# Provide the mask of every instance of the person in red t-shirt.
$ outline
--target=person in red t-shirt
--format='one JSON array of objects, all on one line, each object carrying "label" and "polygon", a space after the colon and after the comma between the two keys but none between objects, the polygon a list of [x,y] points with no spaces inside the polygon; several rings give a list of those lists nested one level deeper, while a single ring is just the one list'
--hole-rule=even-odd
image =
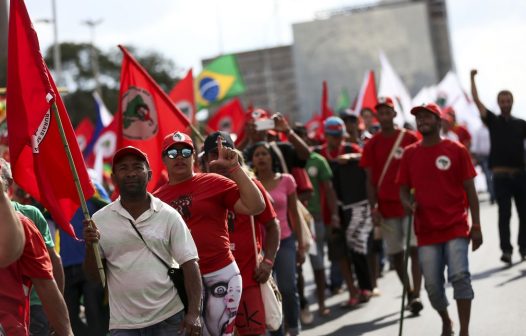
[{"label": "person in red t-shirt", "polygon": [[29,294],[33,285],[38,293],[47,316],[57,335],[73,335],[71,328],[66,306],[63,298],[53,278],[51,261],[42,237],[35,224],[26,217],[17,213],[19,220],[23,226],[25,237],[25,244],[23,252],[19,259],[5,268],[0,268],[0,276],[2,280],[0,288],[0,335],[29,335]]},{"label": "person in red t-shirt", "polygon": [[[261,294],[260,283],[266,282],[270,277],[276,254],[279,245],[280,233],[279,225],[276,219],[276,214],[267,192],[258,180],[253,180],[263,196],[265,203],[265,211],[254,217],[254,224],[251,223],[251,217],[230,211],[228,215],[228,226],[231,250],[240,269],[243,283],[243,289],[235,323],[238,335],[264,335],[266,332],[264,307]],[[210,162],[218,158],[217,142],[219,137],[223,138],[222,146],[235,149],[234,143],[227,132],[216,132],[209,135],[204,141],[203,152],[202,169],[206,172],[214,172],[229,178],[228,172],[224,170],[218,170],[210,166]],[[265,229],[264,241],[262,241],[261,226]],[[264,258],[259,262],[258,257],[262,250]]]},{"label": "person in red t-shirt", "polygon": [[[178,210],[191,232],[199,254],[199,264],[205,290],[203,318],[205,324],[204,335],[230,335],[229,327],[235,318],[241,294],[242,281],[239,269],[230,250],[230,244],[227,226],[227,214],[229,209],[233,209],[237,214],[256,215],[263,211],[265,205],[261,192],[241,168],[238,162],[238,154],[230,148],[223,147],[221,141],[217,144],[218,158],[210,162],[211,166],[228,171],[230,179],[214,173],[194,173],[195,153],[193,141],[187,134],[176,132],[165,137],[162,146],[163,162],[168,172],[169,182],[155,191],[154,195]],[[239,287],[239,295],[229,298],[229,303],[225,302],[226,294],[230,292],[236,294],[237,290],[229,291]]]},{"label": "person in red t-shirt", "polygon": [[468,151],[470,150],[472,137],[470,133],[467,128],[463,126],[458,124],[456,120],[456,113],[452,107],[446,107],[443,112],[444,117],[446,126],[447,127],[446,131],[450,131],[454,133],[458,137],[458,141],[464,145]]},{"label": "person in red t-shirt", "polygon": [[0,223],[0,267],[4,267],[10,264],[19,258],[23,251],[25,241],[23,228],[17,218],[14,214],[14,210],[10,203],[9,199],[4,192],[0,192],[0,217],[2,220]]},{"label": "person in red t-shirt", "polygon": [[366,170],[368,179],[368,195],[371,206],[371,213],[374,225],[382,228],[382,234],[385,244],[387,254],[392,257],[394,267],[401,281],[409,279],[403,267],[406,236],[410,233],[411,241],[411,247],[410,251],[412,263],[412,274],[413,288],[408,280],[406,284],[408,290],[409,308],[413,314],[418,314],[423,308],[420,298],[421,278],[416,245],[416,238],[412,229],[408,234],[410,225],[408,216],[406,215],[400,199],[399,188],[395,181],[404,148],[418,141],[413,132],[398,129],[394,123],[395,113],[393,99],[386,97],[379,97],[376,107],[377,115],[381,128],[364,147],[360,165]]},{"label": "person in red t-shirt", "polygon": [[[448,271],[448,281],[452,283],[460,322],[460,336],[468,336],[471,302],[474,296],[469,270],[468,255],[468,247],[471,239],[473,252],[482,245],[482,236],[480,224],[478,199],[474,184],[476,174],[467,151],[460,143],[440,138],[441,111],[437,104],[430,104],[413,108],[410,112],[415,116],[418,129],[423,136],[423,140],[406,148],[401,161],[397,180],[400,185],[400,196],[406,212],[414,214],[414,227],[418,242],[418,255],[425,282],[425,287],[432,305],[442,319],[442,335],[453,335],[453,326],[447,310],[448,303],[445,293],[444,272],[447,265]],[[468,206],[471,210],[472,226],[468,224]],[[414,189],[414,202],[410,197],[410,189]]]}]

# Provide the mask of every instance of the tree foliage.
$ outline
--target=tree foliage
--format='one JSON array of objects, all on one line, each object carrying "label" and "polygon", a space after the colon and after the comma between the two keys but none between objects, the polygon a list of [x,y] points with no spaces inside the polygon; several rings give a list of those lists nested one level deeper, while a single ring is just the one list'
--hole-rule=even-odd
[{"label": "tree foliage", "polygon": [[[88,116],[94,122],[96,117],[95,106],[92,94],[96,87],[94,76],[91,45],[86,43],[76,43],[66,42],[60,44],[61,55],[62,77],[65,81],[60,85],[66,87],[68,92],[63,95],[63,99],[70,116],[73,125],[77,125],[81,120]],[[95,47],[95,52],[99,66],[99,79],[101,96],[109,110],[113,113],[118,109],[119,85],[122,55],[118,47],[106,53]],[[178,80],[175,75],[176,69],[174,62],[166,58],[161,54],[155,51],[140,51],[136,48],[130,46],[128,49],[137,60],[165,91],[169,91]],[[53,45],[45,51],[45,61],[53,71]]]}]

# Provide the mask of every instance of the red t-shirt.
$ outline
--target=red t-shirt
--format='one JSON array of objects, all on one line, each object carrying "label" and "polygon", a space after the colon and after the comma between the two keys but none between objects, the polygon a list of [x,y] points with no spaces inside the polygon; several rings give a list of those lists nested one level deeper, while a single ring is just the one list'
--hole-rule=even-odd
[{"label": "red t-shirt", "polygon": [[467,197],[463,185],[464,181],[474,178],[476,174],[468,152],[459,142],[444,139],[439,144],[428,147],[422,146],[421,141],[406,148],[401,161],[397,181],[401,185],[405,185],[415,189],[415,200],[417,205],[414,224],[419,246],[442,243],[455,238],[469,236],[468,213]]},{"label": "red t-shirt", "polygon": [[[228,225],[230,237],[231,249],[237,264],[240,270],[243,282],[243,288],[259,284],[253,278],[256,262],[256,256],[252,236],[252,232],[250,220],[250,216],[229,212]],[[267,192],[258,180],[254,180],[254,182],[262,194],[266,205],[264,211],[258,215],[254,217],[256,241],[257,250],[260,251],[262,246],[262,238],[261,229],[264,228],[265,224],[276,217],[276,213],[273,207]]]},{"label": "red t-shirt", "polygon": [[397,130],[394,134],[389,137],[385,136],[383,132],[379,132],[365,145],[361,159],[360,166],[364,168],[369,168],[371,172],[373,185],[377,187],[377,195],[379,211],[384,218],[404,217],[404,210],[399,198],[399,185],[396,184],[396,178],[404,148],[418,141],[416,135],[410,131],[406,131],[398,147],[395,152],[383,179],[382,183],[378,188],[378,183],[389,155],[401,131]]},{"label": "red t-shirt", "polygon": [[[471,136],[468,130],[463,126],[456,124],[453,128],[453,132],[458,136],[459,142],[463,144],[464,145],[469,144],[471,140]],[[467,148],[468,150],[470,149],[468,148]]]},{"label": "red t-shirt", "polygon": [[229,209],[233,209],[240,196],[237,185],[231,180],[218,174],[208,173],[197,173],[190,179],[181,183],[173,185],[166,184],[154,192],[154,196],[169,204],[179,212],[185,221],[192,235],[198,251],[200,270],[203,275],[219,270],[235,260],[230,250],[230,243],[227,225],[227,214]]},{"label": "red t-shirt", "polygon": [[48,252],[42,237],[37,228],[28,218],[20,214],[17,214],[23,225],[26,240],[23,253],[19,259],[5,268],[0,268],[0,325],[4,330],[7,335],[28,335],[29,313],[29,295],[32,285],[31,278],[53,279],[52,266]]}]

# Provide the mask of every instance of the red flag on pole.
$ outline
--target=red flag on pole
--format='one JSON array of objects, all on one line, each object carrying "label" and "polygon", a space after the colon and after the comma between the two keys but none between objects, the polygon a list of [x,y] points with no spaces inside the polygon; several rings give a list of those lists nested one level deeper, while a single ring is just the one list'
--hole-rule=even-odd
[{"label": "red flag on pole", "polygon": [[322,92],[321,113],[321,122],[324,122],[328,117],[333,116],[333,112],[329,105],[328,98],[328,89],[327,82],[323,81],[322,88]]},{"label": "red flag on pole", "polygon": [[186,131],[190,124],[189,119],[180,111],[169,97],[146,71],[123,46],[119,46],[124,55],[121,72],[120,95],[118,110],[115,117],[117,121],[117,148],[128,146],[135,146],[147,154],[152,172],[152,179],[148,185],[149,192],[155,189],[163,168],[161,157],[161,150],[162,142],[165,136],[175,131]]},{"label": "red flag on pole", "polygon": [[245,113],[242,104],[238,98],[235,98],[229,102],[218,109],[214,115],[210,118],[207,124],[208,129],[212,132],[219,130],[237,134],[239,136],[243,129],[245,122]]},{"label": "red flag on pole", "polygon": [[361,111],[366,108],[372,110],[370,111],[376,112],[375,107],[377,103],[377,93],[375,79],[374,75],[374,71],[370,70],[366,74],[360,90],[354,111],[355,115],[360,115]]},{"label": "red flag on pole", "polygon": [[10,11],[8,53],[7,105],[9,108],[7,117],[10,154],[14,179],[17,184],[43,205],[50,212],[53,220],[66,232],[75,238],[75,233],[69,222],[81,204],[60,135],[58,122],[52,111],[55,103],[62,123],[85,198],[90,198],[94,192],[65,107],[40,52],[37,35],[33,28],[23,0],[10,0]]},{"label": "red flag on pole", "polygon": [[93,123],[86,117],[79,123],[75,129],[75,132],[78,144],[81,151],[81,153],[85,149],[92,138],[95,129]]},{"label": "red flag on pole", "polygon": [[192,69],[190,69],[185,77],[178,82],[169,93],[170,97],[175,104],[185,115],[194,125],[196,122],[196,113],[194,91],[194,81],[193,76]]}]

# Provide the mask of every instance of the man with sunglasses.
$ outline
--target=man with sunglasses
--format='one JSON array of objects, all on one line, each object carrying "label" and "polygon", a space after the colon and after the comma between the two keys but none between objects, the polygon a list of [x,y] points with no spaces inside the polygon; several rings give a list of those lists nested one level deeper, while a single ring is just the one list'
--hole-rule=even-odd
[{"label": "man with sunglasses", "polygon": [[240,299],[242,283],[240,271],[231,252],[227,224],[228,210],[233,209],[237,214],[256,215],[264,210],[265,204],[259,190],[238,164],[238,155],[233,149],[222,146],[222,141],[217,141],[218,158],[210,162],[211,166],[229,173],[230,179],[214,173],[194,173],[194,165],[196,156],[193,141],[186,133],[176,132],[164,138],[162,146],[162,158],[168,172],[169,182],[154,192],[156,196],[179,211],[192,233],[200,257],[199,262],[205,292],[203,318],[206,328],[203,328],[204,335],[232,335],[231,325],[236,314]]}]

